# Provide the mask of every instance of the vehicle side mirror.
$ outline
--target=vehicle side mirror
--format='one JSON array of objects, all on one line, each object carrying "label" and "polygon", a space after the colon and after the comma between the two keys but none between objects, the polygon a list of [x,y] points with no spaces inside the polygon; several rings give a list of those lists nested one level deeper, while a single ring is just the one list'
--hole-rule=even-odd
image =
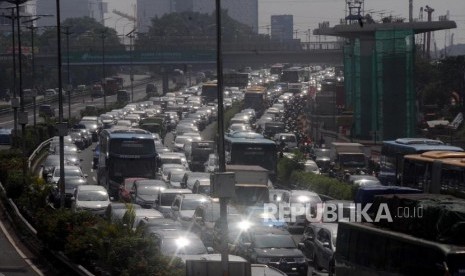
[{"label": "vehicle side mirror", "polygon": [[208,253],[209,254],[213,254],[214,253],[214,249],[212,247],[208,247],[206,248]]},{"label": "vehicle side mirror", "polygon": [[322,244],[324,248],[326,248],[331,249],[330,243],[328,242],[323,242]]},{"label": "vehicle side mirror", "polygon": [[72,198],[71,196],[71,201],[74,201],[75,199],[74,195]]},{"label": "vehicle side mirror", "polygon": [[298,243],[298,247],[299,249],[303,249],[305,246],[305,244],[301,242],[302,243]]},{"label": "vehicle side mirror", "polygon": [[50,173],[48,173],[47,176],[47,178],[52,178],[52,174]]},{"label": "vehicle side mirror", "polygon": [[171,207],[172,211],[179,211],[179,206],[173,206]]},{"label": "vehicle side mirror", "polygon": [[110,199],[109,197],[110,201],[114,201],[114,197],[110,197]]},{"label": "vehicle side mirror", "polygon": [[88,174],[84,174],[84,177],[87,178],[88,178]]},{"label": "vehicle side mirror", "polygon": [[195,219],[195,221],[199,223],[203,223],[203,221],[202,217],[198,216],[196,216]]}]

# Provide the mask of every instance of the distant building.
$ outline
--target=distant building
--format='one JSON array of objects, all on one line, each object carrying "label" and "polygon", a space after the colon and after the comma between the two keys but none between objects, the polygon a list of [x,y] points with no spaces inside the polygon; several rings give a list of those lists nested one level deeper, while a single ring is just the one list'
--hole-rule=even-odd
[{"label": "distant building", "polygon": [[272,15],[271,18],[271,39],[274,40],[285,41],[289,41],[293,39],[293,15]]},{"label": "distant building", "polygon": [[[160,17],[166,13],[183,12],[189,11],[202,13],[203,14],[210,14],[216,11],[215,1],[209,0],[156,0],[137,0],[137,17],[139,29],[140,32],[146,32],[151,24],[151,19],[155,17]],[[251,27],[254,32],[258,34],[258,0],[223,0],[221,8],[228,11],[229,16],[239,22]]]},{"label": "distant building", "polygon": [[171,0],[156,0],[158,1],[150,0],[137,0],[136,4],[137,6],[137,24],[138,28],[137,28],[139,32],[147,32],[150,26],[152,25],[151,20],[157,17],[157,18],[161,17],[165,14],[171,13],[175,11],[175,3]]},{"label": "distant building", "polygon": [[[107,11],[107,3],[100,0],[60,0],[60,14],[61,22],[69,18],[89,17],[94,18],[98,22],[104,24],[104,15]],[[37,26],[51,26],[56,25],[56,0],[36,0],[36,14],[50,14],[54,17],[44,17],[37,21]]]},{"label": "distant building", "polygon": [[[0,2],[0,30],[5,36],[7,32],[9,34],[11,33],[11,29],[12,19],[8,18],[4,16],[11,16],[11,9],[6,8],[14,6],[10,3],[6,2]],[[23,16],[32,15],[30,10],[27,9],[27,6],[22,5],[24,6],[20,6],[20,15]],[[15,22],[15,31],[16,29],[16,20]],[[14,10],[15,16],[16,14],[16,10]]]}]

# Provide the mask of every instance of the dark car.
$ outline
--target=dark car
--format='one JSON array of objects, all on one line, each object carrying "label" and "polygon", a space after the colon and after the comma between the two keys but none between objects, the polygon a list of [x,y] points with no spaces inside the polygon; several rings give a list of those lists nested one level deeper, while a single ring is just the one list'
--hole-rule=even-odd
[{"label": "dark car", "polygon": [[93,150],[93,161],[92,165],[93,169],[96,169],[98,167],[98,163],[100,154],[100,145],[98,142],[97,144]]},{"label": "dark car", "polygon": [[134,203],[138,204],[144,208],[152,208],[161,190],[167,189],[167,185],[163,180],[147,179],[140,179],[135,181],[131,190],[133,201]]},{"label": "dark car", "polygon": [[330,168],[330,149],[326,148],[315,148],[311,150],[310,156],[316,163],[320,169],[320,171],[324,173],[327,172]]},{"label": "dark car", "polygon": [[55,109],[50,105],[40,105],[39,108],[39,116],[44,117],[55,117]]},{"label": "dark car", "polygon": [[10,145],[12,141],[12,129],[10,128],[0,128],[0,145]]},{"label": "dark car", "polygon": [[130,95],[128,91],[126,90],[118,90],[117,93],[117,102],[120,103],[126,103],[130,101]]},{"label": "dark car", "polygon": [[[82,185],[87,185],[88,183],[86,179],[85,178],[77,177],[65,177],[65,194],[64,207],[69,208],[71,207],[72,198],[74,194],[75,189],[79,186]],[[50,201],[52,202],[55,207],[59,207],[61,203],[61,200],[59,188],[55,185],[52,189],[50,197]]]},{"label": "dark car", "polygon": [[154,83],[150,83],[146,84],[146,93],[148,97],[152,97],[156,96],[156,95],[158,92],[158,90]]},{"label": "dark car", "polygon": [[305,257],[302,252],[298,249],[291,235],[287,231],[268,227],[269,228],[262,228],[247,232],[247,235],[241,235],[241,238],[239,242],[239,252],[243,257],[247,259],[252,263],[256,263],[263,264],[275,267],[289,275],[307,275],[308,265]]}]

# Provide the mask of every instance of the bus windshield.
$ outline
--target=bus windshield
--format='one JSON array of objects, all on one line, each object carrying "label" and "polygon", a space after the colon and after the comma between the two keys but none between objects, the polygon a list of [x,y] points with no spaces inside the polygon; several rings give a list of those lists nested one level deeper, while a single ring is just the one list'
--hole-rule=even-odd
[{"label": "bus windshield", "polygon": [[275,167],[277,160],[277,154],[275,145],[234,145],[231,163],[234,164],[253,165],[257,165],[271,171],[275,171]]},{"label": "bus windshield", "polygon": [[154,141],[149,139],[130,139],[132,140],[124,139],[114,139],[116,140],[111,140],[110,144],[111,152],[112,154],[121,155],[129,155],[133,156],[140,155],[154,155],[156,151]]},{"label": "bus windshield", "polygon": [[110,168],[110,178],[120,183],[124,178],[132,177],[155,178],[155,166],[156,166],[154,158],[145,158],[131,159],[129,163],[128,159],[122,158],[113,158],[109,166]]}]

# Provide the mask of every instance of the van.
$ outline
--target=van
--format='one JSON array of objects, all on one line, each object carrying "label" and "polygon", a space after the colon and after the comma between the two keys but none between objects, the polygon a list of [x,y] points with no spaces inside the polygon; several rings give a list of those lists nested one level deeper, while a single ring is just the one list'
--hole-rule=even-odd
[{"label": "van", "polygon": [[117,102],[122,103],[126,103],[130,101],[130,95],[128,91],[126,90],[118,90],[117,93]]},{"label": "van", "polygon": [[55,117],[55,109],[50,105],[40,105],[39,108],[39,116],[46,117]]},{"label": "van", "polygon": [[158,90],[154,83],[149,83],[147,84],[146,85],[146,92],[147,96],[151,97],[156,95],[158,92]]}]

